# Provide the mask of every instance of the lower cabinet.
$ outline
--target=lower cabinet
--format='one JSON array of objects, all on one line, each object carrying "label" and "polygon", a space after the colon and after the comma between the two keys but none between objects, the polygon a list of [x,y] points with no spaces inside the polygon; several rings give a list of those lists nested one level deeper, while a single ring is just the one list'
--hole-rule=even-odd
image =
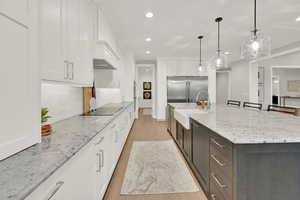
[{"label": "lower cabinet", "polygon": [[176,122],[176,134],[177,132],[176,137],[177,144],[183,149],[184,148],[183,144],[184,140],[183,142],[184,138],[184,127],[178,122]]},{"label": "lower cabinet", "polygon": [[129,106],[126,111],[122,113],[109,125],[103,130],[90,142],[86,145],[68,161],[56,171],[24,200],[66,200],[70,199],[75,200],[81,200],[85,199],[94,200],[101,200],[104,195],[121,153],[134,119],[133,116],[133,106]]},{"label": "lower cabinet", "polygon": [[205,192],[209,192],[209,133],[205,129],[204,127],[197,124],[198,123],[193,123],[192,125],[193,139],[193,147],[192,149],[193,157],[192,161],[196,170],[196,175],[202,186],[205,191]]}]

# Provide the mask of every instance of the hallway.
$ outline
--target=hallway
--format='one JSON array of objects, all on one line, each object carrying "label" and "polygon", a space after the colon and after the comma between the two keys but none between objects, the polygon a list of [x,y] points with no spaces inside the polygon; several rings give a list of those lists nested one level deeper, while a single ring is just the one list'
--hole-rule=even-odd
[{"label": "hallway", "polygon": [[[113,176],[104,198],[106,200],[207,200],[206,196],[205,196],[200,187],[199,188],[199,192],[185,193],[168,194],[150,195],[120,195],[120,193],[122,186],[131,149],[134,141],[159,141],[170,140],[171,138],[167,131],[167,122],[159,122],[152,119],[150,115],[144,115],[140,114],[140,119],[136,120],[127,141]],[[197,184],[198,185],[197,181],[195,181]]]}]

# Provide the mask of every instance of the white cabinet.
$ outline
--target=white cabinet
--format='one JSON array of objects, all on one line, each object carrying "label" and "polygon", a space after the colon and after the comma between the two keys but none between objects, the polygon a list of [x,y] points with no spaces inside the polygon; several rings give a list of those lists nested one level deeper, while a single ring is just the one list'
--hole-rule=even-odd
[{"label": "white cabinet", "polygon": [[29,19],[28,15],[29,13],[29,9],[30,3],[29,5],[29,0],[0,0],[0,13],[3,15],[7,16],[21,24],[27,26],[29,26]]},{"label": "white cabinet", "polygon": [[131,126],[133,122],[133,106],[130,106],[107,126],[106,128],[96,135],[93,139],[52,175],[24,200],[39,200],[43,199],[52,200],[68,200],[66,199],[79,200],[85,199],[94,200],[102,200],[113,173],[123,148]]},{"label": "white cabinet", "polygon": [[85,147],[69,161],[59,169],[51,176],[36,189],[31,195],[26,198],[26,200],[39,200],[43,199],[52,200],[63,200],[67,199],[80,200],[85,199],[96,200],[94,186],[95,182],[90,181],[95,179],[95,174],[97,173],[95,169],[95,160],[96,156],[94,153],[92,144],[90,144]]},{"label": "white cabinet", "polygon": [[[0,160],[1,160],[36,143],[40,142],[40,109],[39,105],[40,91],[38,67],[36,64],[37,57],[36,52],[36,43],[32,41],[36,33],[33,19],[32,26],[25,27],[22,23],[16,21],[19,17],[24,15],[28,19],[32,15],[28,13],[27,7],[23,7],[24,1],[20,1],[20,8],[16,8],[20,13],[13,12],[9,1],[0,1],[0,8],[1,12],[5,12],[5,15],[0,14],[0,27],[1,31],[0,44],[0,87],[1,93],[0,108],[1,112],[0,119],[1,124],[0,145]],[[31,5],[33,13],[35,4],[33,0]],[[18,1],[12,1],[16,5]]]},{"label": "white cabinet", "polygon": [[95,4],[90,0],[41,0],[40,5],[40,42],[42,74],[42,79],[52,81],[57,81],[83,85],[92,85],[93,75],[93,69],[92,60],[94,55],[94,51],[93,47],[95,39],[95,29],[94,25],[96,20],[96,14]]}]

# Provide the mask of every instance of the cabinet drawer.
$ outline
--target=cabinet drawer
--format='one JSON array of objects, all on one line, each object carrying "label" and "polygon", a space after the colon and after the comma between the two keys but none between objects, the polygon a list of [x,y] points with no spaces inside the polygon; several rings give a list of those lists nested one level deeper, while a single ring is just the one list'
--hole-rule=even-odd
[{"label": "cabinet drawer", "polygon": [[213,148],[211,148],[210,153],[210,165],[212,169],[217,168],[222,174],[222,175],[226,176],[226,177],[231,179],[232,177],[232,161],[226,159],[222,153],[221,153],[217,150]]},{"label": "cabinet drawer", "polygon": [[[211,166],[211,172],[210,179],[210,183],[214,185],[210,186],[212,187],[216,187],[218,191],[219,190],[226,199],[232,199],[232,188],[233,184],[232,183],[232,177],[230,176],[225,175],[215,164],[214,166]],[[211,188],[212,191],[213,188]]]},{"label": "cabinet drawer", "polygon": [[210,138],[210,146],[212,151],[217,152],[228,162],[232,162],[232,151],[233,153],[232,143],[221,137],[215,134],[212,134]]},{"label": "cabinet drawer", "polygon": [[210,185],[210,194],[209,199],[212,200],[229,200],[231,200],[227,198],[227,199],[226,198],[223,194],[218,188],[218,187],[215,183],[211,182]]}]

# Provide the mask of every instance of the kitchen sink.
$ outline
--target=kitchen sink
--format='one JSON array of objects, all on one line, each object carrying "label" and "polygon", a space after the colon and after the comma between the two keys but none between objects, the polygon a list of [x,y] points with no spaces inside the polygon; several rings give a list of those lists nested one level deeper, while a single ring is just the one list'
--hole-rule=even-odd
[{"label": "kitchen sink", "polygon": [[190,116],[193,114],[203,114],[207,113],[207,111],[199,109],[175,109],[174,114],[175,119],[183,126],[187,129],[189,130],[191,128],[190,123]]}]

